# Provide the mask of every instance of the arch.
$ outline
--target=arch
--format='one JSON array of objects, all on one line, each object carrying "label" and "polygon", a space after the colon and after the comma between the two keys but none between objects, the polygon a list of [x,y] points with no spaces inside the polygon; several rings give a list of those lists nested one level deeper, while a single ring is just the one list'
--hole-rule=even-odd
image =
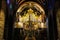
[{"label": "arch", "polygon": [[[29,20],[29,16],[28,15],[30,15],[30,14],[27,14],[27,13],[29,13],[29,12],[33,14],[31,16],[34,17],[34,18],[32,18],[31,20],[35,20],[36,19],[36,20],[41,20],[41,21],[44,20],[44,17],[47,17],[45,16],[45,12],[44,9],[41,7],[42,6],[35,2],[32,2],[32,1],[26,2],[20,5],[20,7],[18,8],[18,10],[16,11],[16,18],[17,18],[17,21],[21,20],[21,22],[23,21],[24,22],[23,20],[27,21],[26,18]],[[24,9],[26,8],[29,8],[26,10],[27,12],[26,12],[26,15],[24,16],[23,17],[21,16]],[[32,9],[35,8],[36,11],[39,11],[39,14],[38,13],[39,17],[35,15],[36,12]],[[21,24],[21,26],[23,26],[23,23],[18,22],[18,24]],[[43,25],[43,23],[41,23]],[[28,12],[28,11],[30,11]],[[18,17],[18,16],[20,16]],[[34,19],[34,18],[36,18]],[[25,13],[25,12],[24,12]],[[40,15],[41,14],[41,15]],[[42,17],[43,17],[43,18]],[[19,28],[19,27],[18,28]],[[36,28],[37,28],[37,27]]]},{"label": "arch", "polygon": [[40,11],[38,12],[43,12],[44,15],[45,13],[45,12],[43,8],[42,8],[40,4],[39,6],[39,4],[35,2],[29,1],[30,2],[26,2],[22,4],[21,4],[17,11],[17,12],[21,12],[24,8],[28,6],[28,7],[32,7],[32,6],[36,8],[38,10]]},{"label": "arch", "polygon": [[[46,15],[45,15],[45,10],[42,7],[42,6],[35,2],[29,1],[29,2],[26,2],[20,5],[20,7],[17,9],[17,11],[16,11],[16,20],[14,25],[14,28],[17,28],[17,29],[28,30],[25,32],[26,35],[25,40],[29,39],[30,37],[32,40],[36,40],[36,39],[34,35],[35,32],[33,33],[33,31],[36,31],[37,30],[37,31],[41,29],[43,30],[43,29],[47,29],[47,25],[44,24],[46,23],[45,19],[44,19]],[[29,31],[28,33],[27,31]],[[28,36],[28,38],[27,37]],[[45,21],[45,22],[44,21]],[[24,32],[24,31],[23,32]],[[20,33],[21,33],[21,32]],[[27,32],[27,33],[26,32]],[[24,35],[24,34],[23,35]],[[31,35],[31,36],[30,36]],[[47,38],[47,37],[46,38]]]}]

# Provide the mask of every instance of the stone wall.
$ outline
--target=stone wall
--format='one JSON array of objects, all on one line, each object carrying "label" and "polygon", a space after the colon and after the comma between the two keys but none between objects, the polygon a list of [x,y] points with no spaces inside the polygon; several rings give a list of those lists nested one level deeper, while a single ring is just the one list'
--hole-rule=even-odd
[{"label": "stone wall", "polygon": [[58,34],[59,40],[60,40],[60,9],[57,10],[57,16],[56,14],[57,20],[57,24]]},{"label": "stone wall", "polygon": [[2,9],[0,12],[0,40],[3,40],[3,36],[4,30],[4,25],[5,19],[4,21],[5,17],[4,12]]}]

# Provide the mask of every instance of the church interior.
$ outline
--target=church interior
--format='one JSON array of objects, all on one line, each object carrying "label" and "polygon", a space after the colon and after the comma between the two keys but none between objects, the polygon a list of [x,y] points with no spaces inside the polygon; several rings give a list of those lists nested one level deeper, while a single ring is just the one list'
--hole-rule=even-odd
[{"label": "church interior", "polygon": [[59,3],[60,5],[60,0],[0,0],[0,40],[60,40],[60,8]]}]

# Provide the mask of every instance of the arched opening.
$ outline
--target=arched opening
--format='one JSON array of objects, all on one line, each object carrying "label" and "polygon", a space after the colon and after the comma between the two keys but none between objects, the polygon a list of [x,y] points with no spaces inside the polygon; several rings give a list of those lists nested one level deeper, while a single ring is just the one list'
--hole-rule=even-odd
[{"label": "arched opening", "polygon": [[[34,16],[33,18],[35,17],[37,17],[35,18],[36,19],[36,21],[40,21],[41,20],[41,21],[46,21],[44,20],[46,17],[44,9],[41,7],[41,5],[39,5],[36,3],[35,2],[26,2],[19,7],[16,13],[16,18],[18,19],[16,21],[21,21],[21,22],[24,21],[24,19],[26,20],[29,19],[29,16],[31,12],[31,14],[34,14],[32,16]],[[28,16],[28,18],[27,19],[23,17],[27,17]],[[40,19],[39,17],[44,17]],[[34,20],[34,19],[31,19]],[[37,18],[37,19],[36,18]],[[20,20],[19,20],[20,19]]]},{"label": "arched opening", "polygon": [[19,34],[20,32],[20,36],[24,36],[24,40],[30,40],[28,39],[33,40],[39,40],[39,38],[42,40],[47,40],[47,30],[48,26],[47,22],[48,24],[48,19],[47,19],[44,9],[40,6],[42,5],[37,4],[39,3],[28,1],[30,2],[26,2],[21,5],[16,12],[16,19],[14,24],[14,28],[20,29],[19,32],[20,30]]}]

